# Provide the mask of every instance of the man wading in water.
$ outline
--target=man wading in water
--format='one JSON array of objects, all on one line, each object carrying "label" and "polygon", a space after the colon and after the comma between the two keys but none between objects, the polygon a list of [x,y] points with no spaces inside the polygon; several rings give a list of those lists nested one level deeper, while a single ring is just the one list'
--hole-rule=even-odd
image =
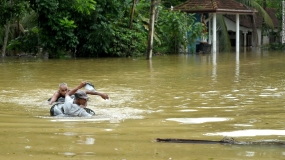
[{"label": "man wading in water", "polygon": [[[103,93],[96,92],[93,85],[92,84],[93,91],[89,91],[88,89],[85,93],[85,91],[79,90],[88,84],[90,85],[90,83],[86,82],[81,82],[80,85],[75,88],[71,90],[68,89],[66,83],[61,83],[59,86],[59,91],[56,92],[51,99],[52,102],[49,104],[51,104],[55,101],[59,102],[60,103],[55,103],[51,108],[50,112],[51,116],[71,116],[86,117],[90,117],[93,115],[95,115],[94,111],[90,110],[91,109],[86,108],[88,99],[89,98],[86,94],[99,95],[104,99],[109,99],[108,95]],[[60,100],[58,99],[61,98]]]},{"label": "man wading in water", "polygon": [[[85,111],[87,110],[83,109],[87,106],[88,97],[86,93],[84,91],[80,90],[78,89],[80,89],[86,85],[86,82],[81,82],[80,85],[66,93],[65,97],[65,101],[63,107],[63,111],[65,115],[73,116],[86,117],[90,117],[93,116]],[[73,99],[69,96],[73,95],[74,93],[75,98]]]}]

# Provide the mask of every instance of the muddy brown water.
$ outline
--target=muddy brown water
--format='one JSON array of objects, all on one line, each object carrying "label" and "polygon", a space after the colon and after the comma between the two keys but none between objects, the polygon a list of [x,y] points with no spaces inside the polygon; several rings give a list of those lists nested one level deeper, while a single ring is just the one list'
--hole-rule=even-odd
[{"label": "muddy brown water", "polygon": [[[161,143],[155,142],[155,138],[172,138],[220,141],[224,136],[233,137],[239,141],[285,141],[285,129],[284,125],[285,109],[285,53],[277,52],[249,52],[237,54],[233,53],[222,53],[206,55],[190,55],[156,56],[150,62],[144,59],[120,58],[56,60],[24,59],[5,59],[0,61],[1,76],[0,81],[0,146],[1,144],[0,159],[85,159],[142,160],[148,159],[169,160],[183,160],[194,159],[198,160],[245,159],[259,160],[264,159],[285,159],[285,145],[242,145]],[[55,118],[49,116],[50,105],[46,101],[57,89],[58,83],[65,82],[72,88],[78,85],[83,79],[92,82],[98,91],[109,94],[110,100],[106,101],[97,96],[90,96],[89,107],[98,115],[90,119],[82,118]]]}]

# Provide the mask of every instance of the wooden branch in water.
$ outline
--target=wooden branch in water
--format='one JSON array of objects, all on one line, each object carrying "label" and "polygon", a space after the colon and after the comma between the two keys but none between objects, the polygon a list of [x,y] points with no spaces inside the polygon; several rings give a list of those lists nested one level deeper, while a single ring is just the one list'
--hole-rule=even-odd
[{"label": "wooden branch in water", "polygon": [[206,144],[230,144],[230,142],[222,141],[218,141],[204,140],[200,140],[184,139],[164,139],[158,138],[157,137],[156,142],[160,142],[175,143],[191,143]]},{"label": "wooden branch in water", "polygon": [[219,141],[203,140],[184,139],[176,139],[172,138],[164,139],[158,138],[157,137],[156,142],[175,143],[184,143],[201,144],[226,144],[243,145],[273,145],[284,146],[285,148],[285,141],[279,140],[267,140],[257,141],[247,142],[239,141],[235,141],[234,138],[228,137],[224,137],[223,139]]}]

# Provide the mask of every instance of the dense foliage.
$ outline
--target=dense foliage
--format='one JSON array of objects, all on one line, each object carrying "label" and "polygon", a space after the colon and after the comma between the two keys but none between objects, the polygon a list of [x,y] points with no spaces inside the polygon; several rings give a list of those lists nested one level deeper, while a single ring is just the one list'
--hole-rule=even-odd
[{"label": "dense foliage", "polygon": [[[263,27],[265,31],[265,35],[269,35],[273,36],[273,35],[279,39],[279,42],[275,42],[268,45],[270,46],[264,46],[264,48],[268,48],[272,50],[284,50],[285,46],[285,44],[282,44],[281,41],[282,35],[280,34],[282,31],[282,24],[281,22],[277,32],[273,30],[272,29],[265,26]],[[282,22],[282,4],[283,0],[257,0],[257,2],[265,8],[275,8],[277,11],[276,16],[279,21]]]},{"label": "dense foliage", "polygon": [[[39,48],[43,48],[43,52],[48,52],[50,57],[62,57],[68,54],[83,57],[124,56],[140,56],[145,53],[147,43],[149,16],[150,0],[136,0],[135,10],[131,28],[130,26],[130,18],[132,5],[133,0],[102,0],[98,1],[92,0],[29,0],[5,0],[0,2],[1,16],[0,21],[4,24],[11,23],[17,23],[23,30],[22,34],[12,35],[10,31],[7,49],[15,51],[16,53],[21,52],[31,53],[35,54],[39,52]],[[191,31],[198,32],[200,27],[194,27],[194,16],[181,13],[169,11],[169,8],[184,1],[182,0],[171,0],[166,3],[157,3],[157,15],[155,25],[156,30],[155,35],[155,51],[160,52],[171,53],[178,52],[178,48],[182,45],[185,47],[191,40],[191,36],[185,37],[185,33]],[[0,46],[3,46],[4,33],[6,29],[4,25],[0,27]],[[192,39],[196,35],[192,34]]]},{"label": "dense foliage", "polygon": [[[150,0],[67,0],[0,0],[0,20],[2,25],[0,27],[0,46],[2,49],[7,41],[7,49],[15,52],[15,54],[23,52],[31,54],[37,54],[40,47],[45,52],[49,53],[49,58],[54,58],[63,57],[68,54],[73,56],[82,57],[117,57],[140,56],[144,54],[146,50],[148,37],[148,27],[150,12]],[[192,14],[188,14],[171,11],[170,8],[187,0],[169,0],[167,1],[157,0],[154,39],[154,54],[159,52],[170,54],[186,51],[187,46],[194,43],[195,39],[200,36],[203,28],[200,22],[196,23],[195,18]],[[280,8],[280,3],[274,3],[270,1],[266,1],[268,6]],[[134,15],[132,12],[133,2],[136,2],[134,8]],[[251,3],[253,1],[237,0],[238,1]],[[254,0],[260,4],[265,0]],[[281,13],[279,8],[279,18]],[[280,0],[274,0],[279,2]]]},{"label": "dense foliage", "polygon": [[160,16],[165,18],[159,18],[157,22],[157,31],[159,35],[159,39],[163,40],[162,41],[158,41],[162,44],[160,45],[155,45],[158,46],[156,51],[165,53],[166,52],[173,53],[177,53],[185,51],[189,44],[194,44],[195,39],[201,35],[203,28],[202,23],[196,21],[194,14],[188,14],[180,12],[175,12],[167,10],[162,7],[161,9],[160,7]]}]

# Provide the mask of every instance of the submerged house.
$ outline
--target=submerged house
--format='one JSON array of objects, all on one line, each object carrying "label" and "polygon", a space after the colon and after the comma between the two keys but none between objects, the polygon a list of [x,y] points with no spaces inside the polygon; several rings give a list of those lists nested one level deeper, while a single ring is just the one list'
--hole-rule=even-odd
[{"label": "submerged house", "polygon": [[[253,16],[257,12],[251,8],[247,6],[233,0],[189,0],[179,5],[175,6],[173,10],[189,13],[195,13],[196,19],[198,21],[205,24],[207,28],[207,38],[202,38],[206,36],[201,35],[201,37],[198,41],[202,44],[210,44],[212,47],[212,51],[215,52],[219,49],[219,41],[220,30],[217,26],[217,16],[223,16],[228,32],[231,42],[231,46],[252,46],[254,40],[253,36],[252,27],[252,18],[255,17],[256,25],[258,28],[257,34],[258,40],[256,40],[260,46],[261,38],[261,32],[262,16]],[[272,9],[267,9],[267,12],[271,17],[276,28],[280,25],[275,15],[275,11]],[[273,37],[265,37],[264,40],[264,44],[273,41],[277,41],[277,39]],[[237,52],[239,52],[239,47],[235,47]],[[195,46],[199,46],[199,42],[197,42]]]},{"label": "submerged house", "polygon": [[[276,16],[276,9],[271,8],[267,8],[266,11],[272,20],[274,27],[274,29],[268,34],[264,36],[261,35],[262,25],[262,16],[257,14],[257,16],[255,16],[255,20],[257,29],[257,44],[261,46],[261,38],[263,38],[263,43],[264,45],[272,43],[280,42],[278,30],[280,23]],[[252,22],[249,16],[242,16],[240,20],[240,39],[241,41],[240,46],[244,47],[248,47],[253,46],[252,42],[253,42],[252,38],[253,34],[252,31]],[[230,36],[231,42],[231,46],[235,46],[235,36],[236,32],[235,30],[236,20],[234,16],[232,15],[224,15],[224,19],[227,26],[228,32]]]}]

